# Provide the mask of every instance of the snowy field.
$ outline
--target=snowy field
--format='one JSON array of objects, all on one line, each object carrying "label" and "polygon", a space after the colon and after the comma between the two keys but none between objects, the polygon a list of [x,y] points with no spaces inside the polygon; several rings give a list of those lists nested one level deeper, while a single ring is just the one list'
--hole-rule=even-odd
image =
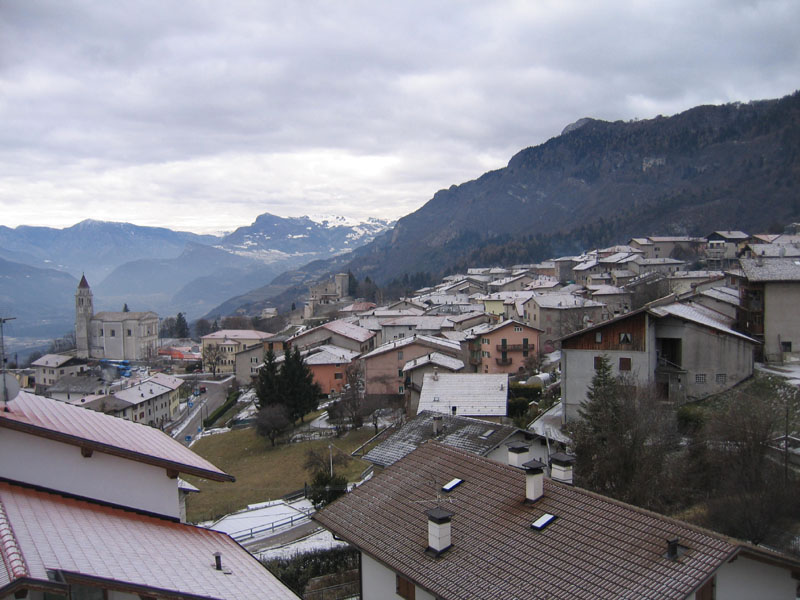
[{"label": "snowy field", "polygon": [[330,532],[326,530],[321,530],[306,537],[285,545],[272,548],[258,552],[254,556],[260,560],[270,560],[278,558],[290,558],[297,555],[318,550],[325,550],[340,547],[344,547],[348,545],[346,542],[335,540]]}]

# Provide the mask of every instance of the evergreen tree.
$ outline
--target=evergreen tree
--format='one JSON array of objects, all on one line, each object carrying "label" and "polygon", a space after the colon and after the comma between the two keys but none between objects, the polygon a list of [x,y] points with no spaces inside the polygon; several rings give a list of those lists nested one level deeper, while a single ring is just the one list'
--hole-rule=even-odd
[{"label": "evergreen tree", "polygon": [[283,384],[279,371],[274,352],[269,350],[265,354],[264,361],[264,365],[258,372],[258,376],[255,383],[255,389],[259,408],[262,409],[267,406],[275,404],[285,404],[285,399],[282,388]]},{"label": "evergreen tree", "polygon": [[281,373],[287,396],[287,406],[293,419],[302,419],[308,413],[316,410],[321,391],[318,385],[314,380],[311,370],[305,363],[298,348],[294,347],[291,351],[286,354]]},{"label": "evergreen tree", "polygon": [[122,311],[123,312],[130,312],[129,308],[127,304],[128,303],[124,303],[124,305]]},{"label": "evergreen tree", "polygon": [[176,337],[181,338],[189,338],[189,329],[188,324],[183,314],[184,313],[179,312],[176,317],[175,329],[175,333]]}]

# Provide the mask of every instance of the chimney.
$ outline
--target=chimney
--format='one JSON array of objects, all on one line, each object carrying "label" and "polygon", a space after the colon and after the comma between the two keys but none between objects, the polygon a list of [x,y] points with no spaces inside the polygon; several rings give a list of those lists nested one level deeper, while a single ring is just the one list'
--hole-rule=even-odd
[{"label": "chimney", "polygon": [[438,414],[433,416],[432,422],[433,428],[433,435],[438,436],[442,431],[442,415]]},{"label": "chimney", "polygon": [[223,570],[222,569],[222,563],[221,552],[214,552],[213,554],[215,561],[215,569],[219,571]]},{"label": "chimney", "polygon": [[428,518],[428,546],[425,552],[438,556],[451,547],[451,519],[454,514],[452,511],[439,507],[425,511]]},{"label": "chimney", "polygon": [[434,381],[438,381],[438,367],[434,366],[433,371],[433,379]]},{"label": "chimney", "polygon": [[553,480],[572,485],[573,483],[573,464],[575,461],[575,456],[560,452],[550,455],[551,477]]},{"label": "chimney", "polygon": [[667,550],[666,557],[671,560],[675,560],[678,558],[680,549],[679,539],[677,536],[667,540]]},{"label": "chimney", "polygon": [[526,472],[526,494],[525,503],[533,503],[543,496],[544,469],[546,465],[540,461],[536,460],[531,460],[522,465]]},{"label": "chimney", "polygon": [[510,442],[507,445],[507,463],[511,466],[522,468],[524,463],[528,462],[530,446],[520,441]]}]

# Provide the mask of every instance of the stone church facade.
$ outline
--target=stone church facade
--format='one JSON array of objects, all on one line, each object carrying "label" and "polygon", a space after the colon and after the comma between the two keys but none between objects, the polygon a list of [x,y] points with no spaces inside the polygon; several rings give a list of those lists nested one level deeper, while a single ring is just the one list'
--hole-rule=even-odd
[{"label": "stone church facade", "polygon": [[143,360],[156,355],[158,334],[158,315],[153,312],[106,312],[94,313],[92,292],[84,275],[78,286],[75,297],[75,307],[76,311],[75,326],[76,344],[78,357],[117,360]]}]

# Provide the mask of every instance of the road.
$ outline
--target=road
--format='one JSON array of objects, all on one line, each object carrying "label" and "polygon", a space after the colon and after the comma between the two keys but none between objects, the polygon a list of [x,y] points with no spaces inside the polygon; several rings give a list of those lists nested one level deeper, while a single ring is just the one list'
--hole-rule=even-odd
[{"label": "road", "polygon": [[202,430],[202,421],[215,410],[225,402],[228,388],[233,378],[229,378],[220,382],[200,380],[197,385],[207,387],[207,392],[190,400],[194,405],[188,409],[188,414],[178,426],[172,431],[172,436],[183,444],[188,445],[190,441],[185,440],[187,436],[195,437],[198,432]]}]

